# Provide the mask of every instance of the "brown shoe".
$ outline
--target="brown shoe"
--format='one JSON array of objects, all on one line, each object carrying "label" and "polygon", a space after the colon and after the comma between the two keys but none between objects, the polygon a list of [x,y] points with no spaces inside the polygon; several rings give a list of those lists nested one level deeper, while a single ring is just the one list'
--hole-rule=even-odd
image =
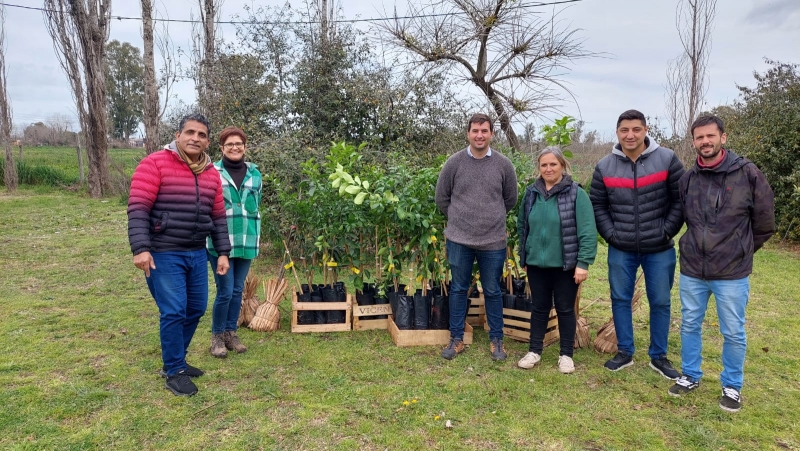
[{"label": "brown shoe", "polygon": [[227,355],[227,350],[225,345],[224,334],[212,334],[211,344],[210,351],[211,355],[218,358],[225,358]]},{"label": "brown shoe", "polygon": [[452,360],[455,356],[459,354],[465,350],[465,345],[463,340],[451,338],[448,346],[443,349],[441,353],[442,357],[448,360]]},{"label": "brown shoe", "polygon": [[229,350],[234,350],[238,353],[243,353],[247,351],[247,348],[241,342],[235,331],[226,331],[224,334],[224,343],[225,347]]}]

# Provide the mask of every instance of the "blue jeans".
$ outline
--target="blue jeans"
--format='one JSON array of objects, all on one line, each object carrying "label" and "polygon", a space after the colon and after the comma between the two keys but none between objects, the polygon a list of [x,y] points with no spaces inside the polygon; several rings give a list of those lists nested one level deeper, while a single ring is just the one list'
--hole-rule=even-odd
[{"label": "blue jeans", "polygon": [[644,274],[646,292],[650,309],[650,344],[648,353],[651,359],[664,358],[667,353],[668,336],[670,323],[670,307],[671,301],[670,292],[674,282],[674,275],[676,264],[676,250],[672,248],[658,253],[644,254],[622,251],[609,244],[608,249],[608,267],[612,306],[612,311],[619,351],[633,356],[635,350],[632,314],[632,299],[634,294],[636,275],[639,266],[641,266]]},{"label": "blue jeans", "polygon": [[745,311],[749,298],[749,277],[735,280],[703,280],[680,274],[680,293],[682,309],[681,340],[682,344],[681,353],[683,374],[695,381],[699,381],[703,374],[701,369],[702,357],[702,326],[710,297],[713,293],[716,301],[718,319],[721,333],[724,339],[722,353],[723,370],[720,375],[720,381],[723,387],[732,387],[740,391],[743,384],[743,372],[746,350]]},{"label": "blue jeans", "polygon": [[160,336],[163,362],[167,375],[171,376],[186,368],[185,356],[200,319],[206,311],[208,295],[208,277],[206,249],[191,251],[154,252],[152,255],[156,268],[150,270],[150,277],[146,278],[148,287],[160,311]]},{"label": "blue jeans", "polygon": [[490,339],[503,337],[502,298],[499,283],[506,257],[506,248],[488,251],[475,249],[447,240],[447,255],[452,275],[451,286],[449,296],[450,318],[450,331],[451,339],[463,340],[464,328],[467,312],[467,292],[472,281],[473,262],[477,259],[485,303],[486,316],[490,329],[489,333]]},{"label": "blue jeans", "polygon": [[212,334],[218,334],[228,331],[236,331],[242,302],[242,295],[245,282],[252,260],[239,258],[229,258],[230,267],[226,275],[222,276],[216,274],[218,258],[209,253],[208,257],[214,276],[217,292],[212,310]]}]

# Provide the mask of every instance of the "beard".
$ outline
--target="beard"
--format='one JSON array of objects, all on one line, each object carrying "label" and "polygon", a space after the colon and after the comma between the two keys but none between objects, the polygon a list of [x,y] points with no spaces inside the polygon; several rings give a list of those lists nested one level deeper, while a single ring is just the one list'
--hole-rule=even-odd
[{"label": "beard", "polygon": [[701,158],[705,160],[711,160],[717,157],[720,153],[722,149],[721,145],[718,146],[712,145],[708,146],[704,146],[700,148],[696,148],[697,155]]}]

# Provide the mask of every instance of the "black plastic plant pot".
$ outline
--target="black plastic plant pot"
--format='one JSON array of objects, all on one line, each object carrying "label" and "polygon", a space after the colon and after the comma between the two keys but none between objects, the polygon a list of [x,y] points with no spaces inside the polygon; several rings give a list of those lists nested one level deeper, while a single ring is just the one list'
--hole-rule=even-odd
[{"label": "black plastic plant pot", "polygon": [[308,293],[311,291],[309,285],[307,284],[301,284],[301,291],[304,293]]},{"label": "black plastic plant pot", "polygon": [[[335,287],[326,286],[322,288],[322,292],[323,302],[339,302],[340,297],[339,292]],[[323,311],[326,319],[326,324],[332,324],[336,323],[343,322],[344,316],[343,312],[339,311]],[[343,321],[340,321],[340,316]]]},{"label": "black plastic plant pot", "polygon": [[524,279],[512,279],[512,282],[513,294],[518,295],[524,295],[525,291],[526,284],[526,280]]},{"label": "black plastic plant pot", "polygon": [[430,329],[441,329],[439,330],[449,329],[449,296],[443,295],[434,295],[432,301],[432,305],[429,326]]},{"label": "black plastic plant pot", "polygon": [[429,327],[432,299],[432,295],[423,295],[420,289],[413,297],[414,309],[414,329],[419,330],[427,330]]},{"label": "black plastic plant pot", "polygon": [[[384,305],[389,303],[389,300],[384,296],[377,296],[377,294],[374,298],[374,304],[377,305]],[[373,318],[376,319],[387,319],[389,315],[378,315]]]},{"label": "black plastic plant pot", "polygon": [[392,314],[396,319],[397,316],[397,310],[399,302],[400,293],[398,292],[390,291],[388,294],[388,299],[390,306]]},{"label": "black plastic plant pot", "polygon": [[414,314],[414,297],[405,295],[397,295],[397,308],[395,316],[394,315],[395,322],[399,330],[412,330]]},{"label": "black plastic plant pot", "polygon": [[516,307],[517,296],[513,294],[504,294],[503,297],[503,308],[508,309],[515,309]]},{"label": "black plastic plant pot", "polygon": [[[305,325],[314,324],[314,318],[313,311],[298,311],[298,324]],[[311,293],[307,292],[303,292],[301,293],[297,293],[298,302],[311,302]]]},{"label": "black plastic plant pot", "polygon": [[[326,316],[324,311],[312,311],[314,320],[312,324],[326,324]],[[322,293],[317,286],[317,289],[311,293],[311,302],[323,302]]]}]

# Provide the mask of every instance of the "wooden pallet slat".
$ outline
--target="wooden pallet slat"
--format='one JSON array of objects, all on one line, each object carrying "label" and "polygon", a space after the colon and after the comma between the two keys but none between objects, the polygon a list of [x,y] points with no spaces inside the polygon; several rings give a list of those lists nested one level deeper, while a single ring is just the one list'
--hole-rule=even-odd
[{"label": "wooden pallet slat", "polygon": [[[346,294],[346,302],[298,302],[297,293],[293,291],[292,296],[292,311],[291,332],[296,333],[325,332],[333,332],[348,331],[352,329],[351,315],[352,311],[352,295]],[[345,312],[345,322],[333,324],[316,324],[304,325],[298,324],[298,311],[336,311],[341,310]]]}]

